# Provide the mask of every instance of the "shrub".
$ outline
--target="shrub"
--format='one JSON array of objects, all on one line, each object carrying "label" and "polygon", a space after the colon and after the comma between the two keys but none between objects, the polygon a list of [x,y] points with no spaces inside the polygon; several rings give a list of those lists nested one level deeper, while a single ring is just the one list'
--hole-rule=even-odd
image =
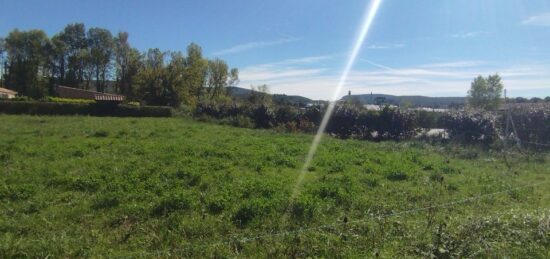
[{"label": "shrub", "polygon": [[292,122],[280,123],[274,128],[277,132],[283,132],[296,133],[300,131],[296,122],[294,121],[290,121]]},{"label": "shrub", "polygon": [[[510,113],[516,128],[519,139],[527,145],[537,148],[550,148],[544,145],[550,144],[550,104],[545,106],[534,106],[526,108],[513,109]],[[506,128],[506,114],[500,118],[500,124],[502,128]]]},{"label": "shrub", "polygon": [[412,137],[416,134],[415,119],[414,113],[410,112],[403,111],[386,106],[382,110],[378,118],[378,122],[375,126],[375,130],[378,132],[379,136],[378,138],[384,140],[388,139],[393,140],[397,140],[406,139]]},{"label": "shrub", "polygon": [[304,113],[303,116],[305,118],[316,125],[320,125],[322,118],[325,112],[325,109],[320,107],[321,106],[314,106],[307,108]]},{"label": "shrub", "polygon": [[459,112],[455,112],[444,115],[441,119],[442,125],[448,130],[450,138],[468,144],[476,143],[493,144],[498,137],[498,133],[496,119],[495,115],[485,113]]},{"label": "shrub", "polygon": [[62,103],[75,103],[86,104],[95,103],[95,100],[85,99],[78,99],[64,98],[56,97],[48,96],[50,97],[45,97],[43,100],[47,102]]},{"label": "shrub", "polygon": [[254,128],[255,126],[254,121],[249,117],[245,115],[240,115],[241,114],[231,117],[230,122],[231,125],[236,127],[247,128]]},{"label": "shrub", "polygon": [[213,101],[203,101],[197,104],[194,114],[196,116],[207,115],[218,119],[223,118],[240,115],[244,115],[248,113],[245,108],[247,107],[241,107],[235,104],[222,103],[218,103]]},{"label": "shrub", "polygon": [[280,124],[284,124],[295,121],[298,115],[298,112],[294,107],[290,106],[283,106],[276,109],[275,108],[275,112],[274,117],[275,117],[274,122],[276,125]]},{"label": "shrub", "polygon": [[261,106],[254,107],[252,110],[251,117],[255,123],[256,127],[259,128],[270,128],[272,127],[275,120],[275,115],[272,110],[268,107],[264,105],[259,105]]},{"label": "shrub", "polygon": [[345,105],[340,106],[336,106],[334,111],[327,127],[327,133],[333,134],[341,138],[347,138],[351,137],[354,133],[355,129],[358,125],[359,121],[358,122],[360,111],[353,106]]},{"label": "shrub", "polygon": [[422,111],[419,111],[415,112],[416,123],[416,127],[428,129],[435,128],[440,128],[441,126],[439,122],[440,122],[440,117],[441,119],[443,113],[420,110]]}]

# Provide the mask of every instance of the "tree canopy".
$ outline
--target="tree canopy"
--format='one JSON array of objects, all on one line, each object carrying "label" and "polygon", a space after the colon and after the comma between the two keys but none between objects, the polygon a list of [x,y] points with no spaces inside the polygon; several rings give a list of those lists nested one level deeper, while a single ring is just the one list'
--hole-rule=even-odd
[{"label": "tree canopy", "polygon": [[230,69],[226,62],[218,58],[211,60],[205,58],[199,45],[192,43],[187,46],[186,53],[162,50],[155,48],[142,52],[131,46],[128,32],[119,32],[114,36],[109,30],[102,28],[93,28],[87,29],[83,23],[68,24],[62,31],[49,38],[43,30],[20,31],[16,29],[8,34],[5,40],[0,40],[0,60],[2,64],[2,77],[5,81],[4,85],[18,92],[22,95],[37,98],[55,94],[54,88],[57,84],[86,89],[93,89],[99,92],[110,92],[125,95],[128,100],[140,101],[153,105],[170,105],[176,107],[182,105],[195,106],[201,98],[213,99],[225,95],[225,87],[238,83],[238,72],[236,68]]},{"label": "tree canopy", "polygon": [[474,79],[471,85],[471,87],[468,93],[468,104],[471,108],[478,109],[489,110],[493,110],[497,109],[501,102],[502,93],[503,89],[503,85],[501,81],[501,77],[497,74],[493,75],[489,75],[488,77],[479,76]]}]

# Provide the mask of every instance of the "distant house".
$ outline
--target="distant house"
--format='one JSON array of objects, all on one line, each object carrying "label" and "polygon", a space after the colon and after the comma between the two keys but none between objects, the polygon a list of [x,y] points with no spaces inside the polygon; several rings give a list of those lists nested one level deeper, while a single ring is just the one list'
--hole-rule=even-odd
[{"label": "distant house", "polygon": [[100,102],[117,102],[119,103],[124,101],[124,96],[120,95],[110,94],[87,90],[74,88],[65,86],[57,86],[56,90],[58,97],[64,98],[77,99],[85,99],[94,100]]},{"label": "distant house", "polygon": [[9,89],[3,88],[0,87],[0,98],[9,99],[15,98],[15,97],[17,94],[17,92]]}]

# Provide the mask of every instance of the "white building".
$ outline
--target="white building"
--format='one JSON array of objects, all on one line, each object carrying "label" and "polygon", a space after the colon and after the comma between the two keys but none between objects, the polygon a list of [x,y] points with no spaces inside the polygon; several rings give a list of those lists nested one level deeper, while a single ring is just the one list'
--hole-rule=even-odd
[{"label": "white building", "polygon": [[11,99],[16,97],[17,92],[14,91],[9,89],[3,88],[0,87],[0,98],[3,99]]}]

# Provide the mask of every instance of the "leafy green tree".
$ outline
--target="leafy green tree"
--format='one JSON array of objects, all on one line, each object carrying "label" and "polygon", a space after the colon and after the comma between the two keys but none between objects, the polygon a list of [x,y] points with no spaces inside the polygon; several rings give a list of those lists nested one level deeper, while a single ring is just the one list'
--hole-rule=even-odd
[{"label": "leafy green tree", "polygon": [[141,55],[137,49],[131,47],[128,41],[128,32],[119,32],[117,37],[115,37],[114,42],[115,59],[116,67],[116,91],[130,98],[132,98],[134,94],[133,82],[141,64]]},{"label": "leafy green tree", "polygon": [[471,88],[468,93],[468,103],[470,107],[477,109],[490,110],[494,110],[498,108],[500,104],[503,89],[503,85],[501,81],[501,77],[497,74],[491,75],[486,78],[479,76],[475,78],[471,85]]},{"label": "leafy green tree", "polygon": [[210,99],[215,99],[226,94],[225,87],[233,85],[238,81],[238,69],[231,69],[231,71],[228,70],[228,66],[226,62],[217,58],[208,62],[208,70],[207,83],[208,95]]},{"label": "leafy green tree", "polygon": [[187,105],[191,106],[195,106],[198,102],[198,98],[203,94],[204,88],[206,84],[207,79],[208,67],[208,60],[203,58],[202,51],[201,47],[194,43],[191,43],[187,48],[187,56],[185,60],[185,67],[183,87],[187,93],[183,97],[182,101]]},{"label": "leafy green tree", "polygon": [[208,94],[211,99],[214,99],[224,94],[224,88],[226,85],[229,78],[228,66],[225,61],[219,59],[215,59],[208,62]]},{"label": "leafy green tree", "polygon": [[[203,57],[202,48],[193,42],[188,46],[186,55],[179,52],[163,52],[158,49],[151,49],[142,54],[128,43],[128,32],[119,32],[114,38],[109,30],[98,28],[92,28],[87,31],[83,23],[68,24],[61,32],[49,39],[44,32],[36,30],[25,32],[14,30],[6,39],[4,44],[0,40],[0,62],[4,71],[1,78],[22,94],[38,97],[48,93],[53,94],[57,84],[89,89],[93,83],[97,91],[106,92],[110,80],[116,80],[114,90],[133,100],[142,100],[150,104],[178,106],[184,104],[192,107],[196,106],[200,98],[216,99],[218,101],[227,100],[225,87],[236,85],[239,81],[238,72],[236,68],[230,70],[226,62],[220,59],[209,60]],[[168,64],[165,59],[167,55],[171,55]],[[3,63],[3,54],[8,54]]]},{"label": "leafy green tree", "polygon": [[191,92],[186,88],[184,75],[186,70],[185,63],[185,58],[181,52],[172,52],[170,62],[166,67],[164,83],[164,92],[165,98],[167,102],[170,106],[176,107],[181,106],[182,100],[186,100],[190,98]]},{"label": "leafy green tree", "polygon": [[237,68],[232,68],[230,71],[229,76],[229,80],[227,86],[234,86],[238,85],[240,81],[239,78],[239,72]]},{"label": "leafy green tree", "polygon": [[251,86],[251,90],[252,90],[249,96],[248,95],[248,100],[252,105],[257,106],[264,106],[268,107],[272,105],[272,96],[269,92],[269,90],[268,86],[264,84],[265,85],[260,85],[256,87],[255,86]]},{"label": "leafy green tree", "polygon": [[87,35],[89,51],[89,56],[84,56],[84,60],[91,65],[94,72],[94,76],[96,88],[97,92],[104,92],[106,87],[107,77],[109,72],[111,60],[114,51],[113,46],[114,45],[113,38],[111,32],[105,29],[101,28],[92,28],[88,30],[88,37]]},{"label": "leafy green tree", "polygon": [[56,34],[51,38],[50,42],[51,46],[49,54],[52,70],[51,78],[54,79],[55,83],[60,84],[64,84],[66,73],[66,58],[67,46],[65,42],[60,34]]},{"label": "leafy green tree", "polygon": [[9,34],[5,41],[5,48],[8,54],[7,61],[6,85],[24,95],[36,98],[42,97],[47,92],[47,78],[49,74],[49,66],[47,49],[49,44],[49,40],[45,33],[40,30],[20,31],[16,29]]},{"label": "leafy green tree", "polygon": [[149,49],[144,56],[143,64],[140,68],[136,77],[136,82],[139,86],[139,95],[142,100],[151,105],[165,105],[164,92],[163,90],[164,86],[163,82],[165,75],[165,53],[156,48],[154,49]]},{"label": "leafy green tree", "polygon": [[73,87],[79,87],[80,84],[84,82],[84,76],[87,58],[88,58],[87,48],[88,42],[86,36],[86,31],[83,23],[74,23],[66,26],[62,32],[58,34],[59,39],[64,43],[65,49],[65,59],[66,65],[65,78],[63,79],[63,83]]}]

